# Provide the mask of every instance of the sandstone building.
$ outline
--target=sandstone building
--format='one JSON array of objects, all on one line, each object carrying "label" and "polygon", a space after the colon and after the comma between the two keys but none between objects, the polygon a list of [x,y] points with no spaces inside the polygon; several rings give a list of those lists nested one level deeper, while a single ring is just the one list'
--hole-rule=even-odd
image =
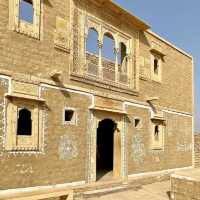
[{"label": "sandstone building", "polygon": [[181,168],[192,167],[193,160],[193,61],[191,56],[160,37],[151,31],[149,25],[109,0],[0,0],[0,127],[0,190],[62,184],[84,184],[98,181],[101,176],[110,173],[110,179],[120,179],[126,181],[137,174]]}]

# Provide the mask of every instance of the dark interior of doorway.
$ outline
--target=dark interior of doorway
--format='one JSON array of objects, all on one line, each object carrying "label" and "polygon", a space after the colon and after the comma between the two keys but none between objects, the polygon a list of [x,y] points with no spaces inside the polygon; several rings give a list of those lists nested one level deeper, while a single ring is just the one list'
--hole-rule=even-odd
[{"label": "dark interior of doorway", "polygon": [[113,120],[109,119],[105,119],[100,122],[97,130],[97,180],[99,180],[107,174],[111,173],[113,170],[113,161],[114,143],[114,133],[116,126],[115,122]]}]

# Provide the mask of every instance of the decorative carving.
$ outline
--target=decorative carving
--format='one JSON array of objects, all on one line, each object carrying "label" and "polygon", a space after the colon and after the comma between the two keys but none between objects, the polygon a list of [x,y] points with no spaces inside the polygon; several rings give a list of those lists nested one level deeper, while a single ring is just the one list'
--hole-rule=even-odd
[{"label": "decorative carving", "polygon": [[74,17],[73,32],[73,72],[77,72],[76,73],[78,72],[79,62],[79,39],[78,18],[78,10],[76,7],[74,10]]},{"label": "decorative carving", "polygon": [[59,48],[60,49],[64,49],[62,50],[69,51],[70,49],[70,35],[67,33],[71,32],[69,30],[69,25],[68,21],[58,16],[56,18],[56,27],[54,39],[55,47]]},{"label": "decorative carving", "polygon": [[4,87],[6,89],[8,89],[9,83],[10,82],[6,79],[2,79],[1,77],[0,81],[0,85]]},{"label": "decorative carving", "polygon": [[187,152],[192,151],[192,149],[193,145],[189,143],[177,143],[177,151],[180,152]]},{"label": "decorative carving", "polygon": [[138,164],[139,164],[143,163],[145,155],[146,155],[144,141],[143,136],[141,134],[137,134],[133,136],[132,143],[132,156],[134,161]]},{"label": "decorative carving", "polygon": [[65,136],[61,136],[59,144],[59,150],[58,148],[59,153],[59,157],[61,160],[65,160],[72,159],[77,157],[79,153],[78,152],[78,148],[77,143],[74,138],[70,138],[68,135],[63,135]]},{"label": "decorative carving", "polygon": [[33,24],[31,24],[21,19],[20,18],[20,0],[9,0],[9,25],[10,29],[11,29],[17,32],[28,35],[30,37],[37,38],[35,39],[40,39],[41,21],[42,17],[41,19],[41,0],[33,0],[33,5],[34,11],[33,15],[34,21],[33,19]]}]

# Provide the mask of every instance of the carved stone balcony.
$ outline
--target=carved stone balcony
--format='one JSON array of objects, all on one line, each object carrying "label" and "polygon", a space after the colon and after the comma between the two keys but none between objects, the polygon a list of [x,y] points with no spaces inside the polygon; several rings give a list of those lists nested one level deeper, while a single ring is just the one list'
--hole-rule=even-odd
[{"label": "carved stone balcony", "polygon": [[86,53],[87,64],[87,68],[86,72],[88,76],[94,76],[99,79],[105,81],[113,83],[117,83],[122,84],[128,86],[129,83],[128,78],[128,74],[123,72],[121,72],[121,65],[118,65],[118,73],[116,76],[116,70],[115,63],[111,61],[104,58],[102,58],[102,77],[100,71],[101,69],[99,65],[99,57],[96,55],[88,53]]},{"label": "carved stone balcony", "polygon": [[131,84],[127,70],[121,69],[125,66],[119,65],[118,66],[116,71],[116,63],[111,61],[104,58],[99,59],[97,55],[86,52],[86,64],[82,73],[77,72],[75,71],[71,74],[70,79],[76,81],[82,82],[91,85],[96,86],[102,88],[108,89],[112,91],[134,95],[138,96],[138,93]]}]

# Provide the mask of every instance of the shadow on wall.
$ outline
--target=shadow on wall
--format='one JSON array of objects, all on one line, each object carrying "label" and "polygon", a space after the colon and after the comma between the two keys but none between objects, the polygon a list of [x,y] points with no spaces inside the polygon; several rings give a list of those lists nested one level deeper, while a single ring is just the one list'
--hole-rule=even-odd
[{"label": "shadow on wall", "polygon": [[140,33],[140,42],[141,42],[145,45],[149,47],[151,47],[151,45],[148,40],[148,39],[142,30]]},{"label": "shadow on wall", "polygon": [[51,0],[43,0],[44,4],[50,7],[53,7],[51,2],[49,1]]},{"label": "shadow on wall", "polygon": [[[63,88],[65,88],[64,84],[63,84],[61,79],[58,77],[53,78],[52,76],[52,80],[55,82],[56,86]],[[69,92],[68,92],[64,90],[60,90],[60,91],[63,95],[64,96],[67,98],[71,97],[70,96]]]}]

